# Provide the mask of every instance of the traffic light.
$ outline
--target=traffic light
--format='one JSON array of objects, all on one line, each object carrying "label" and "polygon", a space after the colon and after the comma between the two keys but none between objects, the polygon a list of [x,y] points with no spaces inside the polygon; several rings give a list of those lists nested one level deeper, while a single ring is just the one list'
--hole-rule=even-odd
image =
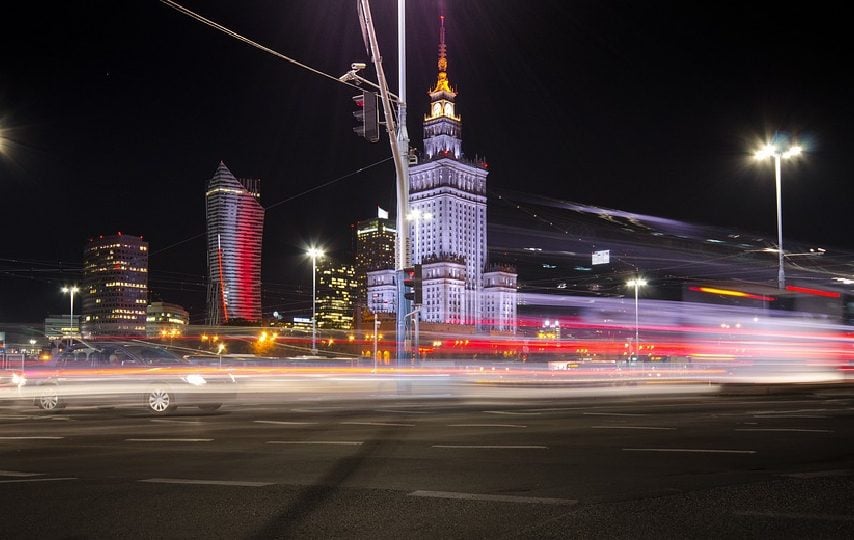
[{"label": "traffic light", "polygon": [[364,91],[360,94],[352,98],[358,109],[352,113],[357,121],[357,125],[352,129],[356,134],[373,143],[379,141],[379,124],[377,95],[373,92],[368,91]]},{"label": "traffic light", "polygon": [[422,264],[417,264],[412,267],[408,267],[404,269],[404,279],[403,283],[405,292],[404,297],[418,305],[422,304],[423,297],[422,290]]}]

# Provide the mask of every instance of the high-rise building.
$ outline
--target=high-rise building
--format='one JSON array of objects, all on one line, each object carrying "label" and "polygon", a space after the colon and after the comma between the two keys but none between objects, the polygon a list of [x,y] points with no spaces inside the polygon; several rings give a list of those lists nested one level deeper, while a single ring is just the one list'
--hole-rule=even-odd
[{"label": "high-rise building", "polygon": [[359,221],[354,225],[355,233],[354,241],[355,247],[355,274],[357,285],[355,299],[356,315],[359,316],[359,310],[367,308],[367,273],[373,271],[384,269],[393,268],[395,264],[395,252],[396,230],[393,221],[389,219],[387,213],[380,211],[378,217]]},{"label": "high-rise building", "polygon": [[409,222],[410,230],[409,260],[413,264],[422,263],[424,303],[419,314],[427,322],[471,325],[484,330],[490,329],[514,330],[516,323],[516,276],[511,269],[505,267],[499,275],[487,271],[487,164],[482,160],[469,160],[464,157],[461,140],[462,120],[456,109],[456,94],[448,80],[444,20],[442,16],[441,21],[437,81],[429,93],[430,107],[423,124],[423,155],[409,168],[409,204],[412,217]]},{"label": "high-rise building", "polygon": [[216,172],[209,182],[206,194],[207,256],[209,283],[207,305],[207,324],[212,325],[222,324],[234,319],[261,321],[261,257],[264,210],[259,201],[260,195],[258,179],[237,179],[221,161]]},{"label": "high-rise building", "polygon": [[316,291],[317,309],[317,324],[319,328],[348,330],[353,328],[354,316],[353,312],[355,295],[357,288],[354,267],[348,264],[341,264],[329,258],[320,258],[317,265],[317,287]]},{"label": "high-rise building", "polygon": [[110,236],[101,236],[89,240],[84,251],[84,271],[82,293],[82,333],[84,337],[145,337],[146,309],[148,302],[148,244],[141,237],[119,234]]}]

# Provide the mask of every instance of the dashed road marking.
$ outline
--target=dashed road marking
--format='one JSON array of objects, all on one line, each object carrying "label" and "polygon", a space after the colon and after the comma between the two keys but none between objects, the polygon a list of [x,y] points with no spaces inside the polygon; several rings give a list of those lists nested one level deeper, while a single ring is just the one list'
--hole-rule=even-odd
[{"label": "dashed road marking", "polygon": [[639,452],[654,452],[677,453],[710,453],[733,454],[754,454],[758,452],[751,450],[714,449],[691,449],[669,448],[623,448],[622,451]]},{"label": "dashed road marking", "polygon": [[204,480],[182,479],[160,478],[150,478],[152,479],[139,480],[139,482],[144,483],[171,484],[211,485],[231,486],[250,487],[261,487],[275,484],[274,483],[264,482],[240,481],[220,480]]},{"label": "dashed road marking", "polygon": [[128,438],[124,441],[133,442],[209,442],[215,440],[212,438]]},{"label": "dashed road marking", "polygon": [[548,449],[548,446],[530,445],[433,445],[432,448],[453,449]]},{"label": "dashed road marking", "polygon": [[417,490],[408,494],[408,496],[456,499],[497,502],[561,505],[570,505],[577,504],[577,500],[559,498],[539,497],[518,496],[485,494],[454,492],[438,491]]},{"label": "dashed road marking", "polygon": [[640,430],[676,430],[676,427],[666,427],[644,426],[591,426],[592,429],[617,429]]},{"label": "dashed road marking", "polygon": [[738,428],[734,431],[747,432],[797,432],[820,433],[833,433],[833,430],[819,429],[808,429],[786,428]]},{"label": "dashed road marking", "polygon": [[69,477],[64,478],[33,478],[10,480],[0,480],[0,484],[15,483],[47,482],[58,481],[77,480],[77,478]]},{"label": "dashed road marking", "polygon": [[299,445],[329,445],[352,446],[358,446],[363,444],[363,441],[326,441],[322,440],[314,441],[281,441],[273,440],[271,441],[266,441],[267,444]]},{"label": "dashed road marking", "polygon": [[266,424],[279,425],[316,425],[318,422],[310,422],[288,421],[283,421],[261,420],[255,420],[254,423]]},{"label": "dashed road marking", "polygon": [[507,424],[502,424],[480,423],[481,424],[475,423],[471,424],[449,424],[448,427],[498,427],[521,428],[527,428],[527,425]]},{"label": "dashed road marking", "polygon": [[340,422],[340,424],[345,425],[351,425],[374,426],[382,426],[405,427],[414,427],[416,424],[398,423],[370,422],[363,422],[347,421],[345,422]]}]

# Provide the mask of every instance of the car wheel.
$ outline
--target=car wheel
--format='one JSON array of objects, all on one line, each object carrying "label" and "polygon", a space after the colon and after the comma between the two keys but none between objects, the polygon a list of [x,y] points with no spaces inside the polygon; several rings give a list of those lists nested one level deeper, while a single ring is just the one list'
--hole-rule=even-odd
[{"label": "car wheel", "polygon": [[205,411],[214,411],[218,409],[223,405],[219,403],[209,403],[211,404],[205,404],[197,406],[202,410]]},{"label": "car wheel", "polygon": [[158,415],[162,415],[167,414],[172,411],[177,407],[174,396],[168,387],[162,386],[156,386],[149,389],[145,396],[145,405],[149,412]]},{"label": "car wheel", "polygon": [[62,409],[65,405],[62,399],[61,399],[55,386],[52,385],[44,388],[36,399],[36,405],[41,409],[50,412]]}]

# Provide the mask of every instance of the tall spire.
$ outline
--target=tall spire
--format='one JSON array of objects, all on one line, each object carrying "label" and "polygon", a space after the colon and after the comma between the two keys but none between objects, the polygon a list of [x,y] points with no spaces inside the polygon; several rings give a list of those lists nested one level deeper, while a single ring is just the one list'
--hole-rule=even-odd
[{"label": "tall spire", "polygon": [[438,75],[436,84],[432,92],[446,92],[453,93],[453,90],[450,88],[447,76],[447,58],[446,54],[447,50],[445,39],[444,15],[440,15],[440,41],[438,51]]}]

